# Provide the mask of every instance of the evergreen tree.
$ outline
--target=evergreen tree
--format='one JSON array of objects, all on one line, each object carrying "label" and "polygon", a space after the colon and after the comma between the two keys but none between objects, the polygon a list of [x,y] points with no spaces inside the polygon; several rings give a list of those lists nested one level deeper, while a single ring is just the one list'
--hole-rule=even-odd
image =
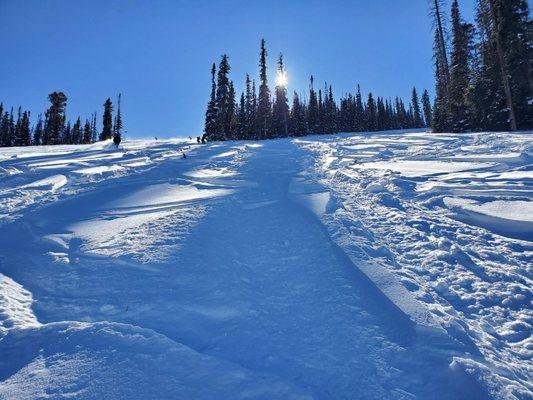
[{"label": "evergreen tree", "polygon": [[376,115],[376,104],[373,97],[372,93],[370,91],[368,98],[366,110],[366,120],[367,126],[366,126],[368,131],[375,131],[376,129],[377,124]]},{"label": "evergreen tree", "polygon": [[65,115],[65,111],[67,100],[66,95],[62,92],[53,92],[48,97],[51,104],[45,114],[45,126],[43,138],[43,144],[60,144],[65,127],[66,116]]},{"label": "evergreen tree", "polygon": [[92,117],[92,122],[91,126],[92,136],[91,142],[96,142],[98,134],[97,125],[97,113],[95,112]]},{"label": "evergreen tree", "polygon": [[239,107],[237,113],[237,139],[248,139],[248,125],[247,112],[246,97],[243,92],[240,97]]},{"label": "evergreen tree", "polygon": [[448,111],[449,115],[449,127],[452,132],[465,132],[470,128],[469,119],[469,111],[467,103],[467,91],[470,81],[470,52],[473,26],[463,23],[460,16],[458,2],[454,0],[452,4],[451,14],[452,18],[452,38],[451,65],[449,91],[448,101],[449,101]]},{"label": "evergreen tree", "polygon": [[28,111],[24,111],[22,115],[21,121],[20,132],[20,145],[23,146],[27,146],[31,145],[31,139],[30,118],[30,112]]},{"label": "evergreen tree", "polygon": [[233,116],[231,112],[233,105],[230,100],[230,85],[229,76],[230,68],[227,55],[224,54],[221,59],[219,66],[217,77],[216,94],[215,101],[216,107],[215,132],[211,139],[212,140],[224,140],[229,138],[230,134],[230,127]]},{"label": "evergreen tree", "polygon": [[305,107],[300,101],[298,94],[295,91],[294,93],[292,105],[290,112],[289,127],[289,134],[292,136],[300,136],[304,135],[308,133],[307,126],[306,112]]},{"label": "evergreen tree", "polygon": [[62,133],[60,143],[63,144],[72,144],[71,130],[72,130],[70,121],[68,121],[65,128]]},{"label": "evergreen tree", "polygon": [[92,143],[93,138],[92,137],[92,128],[91,123],[89,119],[86,119],[83,130],[83,143],[86,144]]},{"label": "evergreen tree", "polygon": [[253,85],[253,90],[251,80],[248,74],[246,76],[246,84],[245,107],[245,116],[246,114],[245,128],[244,133],[245,131],[244,139],[253,139],[255,136],[255,119],[256,109],[255,86],[255,82]]},{"label": "evergreen tree", "polygon": [[411,105],[412,109],[413,119],[412,124],[414,128],[420,128],[424,126],[421,113],[420,106],[417,93],[416,88],[413,88],[412,93]]},{"label": "evergreen tree", "polygon": [[118,97],[117,108],[117,112],[115,120],[113,139],[114,144],[118,147],[121,142],[122,138],[122,127],[121,106],[121,94],[119,93]]},{"label": "evergreen tree", "polygon": [[103,122],[103,128],[99,138],[100,141],[107,140],[112,138],[112,133],[113,124],[112,120],[113,106],[109,97],[104,104],[104,110],[102,124]]},{"label": "evergreen tree", "polygon": [[42,144],[43,132],[43,123],[42,116],[40,113],[38,116],[37,122],[34,128],[33,133],[33,145],[40,145]]},{"label": "evergreen tree", "polygon": [[354,126],[356,132],[360,132],[366,129],[366,122],[365,112],[360,89],[360,85],[357,85],[357,90],[355,98]]},{"label": "evergreen tree", "polygon": [[430,99],[428,91],[425,89],[422,96],[422,105],[424,116],[425,122],[425,126],[427,127],[431,126],[432,118],[432,111]]},{"label": "evergreen tree", "polygon": [[19,107],[17,113],[17,120],[15,124],[15,127],[14,132],[11,139],[12,144],[10,145],[15,146],[21,146],[22,144],[22,139],[21,135],[22,129],[22,110],[20,106]]},{"label": "evergreen tree", "polygon": [[236,139],[237,123],[237,117],[236,110],[237,112],[236,95],[234,87],[232,80],[230,81],[229,92],[228,104],[227,117],[227,130],[228,134],[226,135],[225,139]]},{"label": "evergreen tree", "polygon": [[216,81],[215,83],[216,66],[213,62],[211,70],[211,93],[206,112],[205,119],[205,125],[204,132],[206,140],[213,140],[216,134],[217,113],[216,104]]},{"label": "evergreen tree", "polygon": [[257,111],[257,116],[259,132],[259,139],[264,139],[270,137],[271,108],[270,97],[270,92],[267,81],[267,71],[266,60],[267,52],[265,46],[265,40],[261,39],[260,60],[259,64],[260,72],[260,81]]},{"label": "evergreen tree", "polygon": [[81,121],[80,117],[78,117],[72,128],[71,135],[71,139],[70,143],[75,144],[81,144],[82,142],[82,130]]},{"label": "evergreen tree", "polygon": [[313,87],[314,79],[312,75],[310,78],[310,85],[309,102],[307,110],[307,118],[308,124],[307,122],[308,128],[310,133],[318,133],[320,128],[319,123],[319,117],[318,102],[316,93]]},{"label": "evergreen tree", "polygon": [[272,121],[272,137],[284,137],[288,136],[289,109],[287,96],[286,79],[285,70],[284,70],[282,53],[280,54],[278,60],[277,79],[275,91],[275,98],[273,106]]}]

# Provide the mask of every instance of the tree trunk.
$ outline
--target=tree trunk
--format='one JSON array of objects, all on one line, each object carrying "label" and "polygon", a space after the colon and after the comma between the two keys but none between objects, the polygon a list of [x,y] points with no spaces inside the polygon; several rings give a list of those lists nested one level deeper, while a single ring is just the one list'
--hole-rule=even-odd
[{"label": "tree trunk", "polygon": [[500,18],[498,18],[498,14],[496,2],[495,0],[490,0],[491,12],[494,28],[493,26],[494,31],[493,35],[495,40],[502,78],[507,105],[509,112],[510,129],[514,131],[517,130],[517,124],[515,115],[510,82],[507,67],[506,59],[503,48],[501,34]]}]

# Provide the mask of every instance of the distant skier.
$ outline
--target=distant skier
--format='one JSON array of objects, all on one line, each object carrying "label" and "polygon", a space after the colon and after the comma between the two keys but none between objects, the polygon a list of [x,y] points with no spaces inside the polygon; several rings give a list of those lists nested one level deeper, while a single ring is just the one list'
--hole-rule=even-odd
[{"label": "distant skier", "polygon": [[182,151],[182,158],[185,159],[187,158],[186,153]]},{"label": "distant skier", "polygon": [[198,135],[196,139],[198,144],[202,143],[201,142],[201,137],[199,136]]}]

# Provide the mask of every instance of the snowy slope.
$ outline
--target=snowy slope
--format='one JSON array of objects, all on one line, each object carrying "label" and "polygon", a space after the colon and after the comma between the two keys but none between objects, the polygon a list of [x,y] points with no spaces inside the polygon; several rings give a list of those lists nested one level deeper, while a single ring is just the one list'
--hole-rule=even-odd
[{"label": "snowy slope", "polygon": [[[320,216],[335,241],[371,275],[377,275],[375,281],[402,307],[405,292],[379,284],[382,269],[392,273],[413,296],[430,311],[431,320],[436,321],[454,338],[461,342],[471,354],[454,356],[454,364],[473,370],[497,398],[531,398],[533,373],[531,332],[533,320],[532,304],[533,228],[533,138],[532,133],[448,135],[400,132],[356,135],[298,140],[298,146],[313,152],[306,165],[305,179],[320,184],[328,199],[327,211]],[[408,303],[403,308],[410,312]]]},{"label": "snowy slope", "polygon": [[432,135],[415,133],[327,136],[257,142],[226,142],[199,146],[182,141],[126,141],[119,150],[107,142],[88,146],[59,146],[0,149],[0,398],[120,398],[399,399],[531,398],[531,212],[531,160],[529,135]]}]

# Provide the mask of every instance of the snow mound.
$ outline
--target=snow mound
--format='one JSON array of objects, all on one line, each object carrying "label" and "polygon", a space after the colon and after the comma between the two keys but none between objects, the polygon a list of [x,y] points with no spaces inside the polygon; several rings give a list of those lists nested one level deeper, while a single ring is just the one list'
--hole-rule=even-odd
[{"label": "snow mound", "polygon": [[232,398],[267,399],[310,399],[304,392],[276,378],[255,374],[235,365],[201,354],[154,331],[124,324],[103,322],[97,323],[59,322],[22,330],[12,331],[0,341],[0,381],[0,397],[4,399],[28,399],[61,398],[96,399],[108,398],[149,399],[177,398],[184,399],[209,399]]},{"label": "snow mound", "polygon": [[26,328],[40,325],[39,324],[31,308],[33,300],[31,293],[26,290],[19,284],[8,277],[0,273],[0,338],[6,334],[10,329],[17,328]]}]

